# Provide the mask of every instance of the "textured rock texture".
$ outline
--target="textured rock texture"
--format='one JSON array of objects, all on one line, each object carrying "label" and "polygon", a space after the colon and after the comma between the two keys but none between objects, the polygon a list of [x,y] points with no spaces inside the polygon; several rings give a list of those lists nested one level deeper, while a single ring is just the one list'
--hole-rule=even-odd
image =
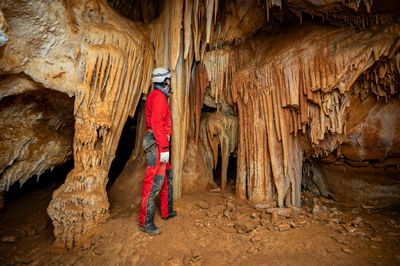
[{"label": "textured rock texture", "polygon": [[[392,182],[399,167],[398,137],[400,70],[400,33],[398,1],[314,1],[304,0],[232,1],[204,0],[144,1],[108,0],[111,5],[136,22],[123,17],[103,0],[61,0],[51,1],[5,0],[0,2],[0,78],[2,114],[5,126],[12,127],[7,115],[15,111],[22,121],[12,142],[16,149],[3,148],[5,153],[1,181],[5,186],[41,172],[68,157],[67,143],[59,137],[73,131],[71,126],[62,130],[56,126],[68,124],[70,109],[52,111],[54,105],[66,106],[73,98],[74,125],[72,151],[74,166],[63,185],[54,192],[48,211],[54,225],[57,242],[66,247],[90,246],[98,225],[108,220],[110,207],[105,188],[109,169],[128,115],[133,116],[142,94],[146,95],[150,87],[150,73],[154,66],[171,68],[173,94],[170,99],[173,127],[171,154],[174,179],[174,198],[180,198],[182,190],[205,188],[212,183],[212,168],[216,166],[220,155],[222,162],[222,190],[225,184],[229,155],[237,156],[236,193],[238,197],[270,206],[291,207],[300,205],[302,173],[307,173],[321,194],[340,196],[338,183],[329,179],[330,171],[336,171],[337,179],[349,181],[347,197],[359,190],[344,173],[331,166],[344,164],[352,169],[374,169],[385,185],[353,199],[369,199],[381,194],[390,186],[392,197],[397,198],[397,182]],[[140,197],[140,185],[144,162],[140,145],[144,132],[143,115],[137,124],[136,148],[122,176],[111,189],[112,201],[122,209],[131,207],[137,199],[129,194]],[[41,144],[36,149],[27,139],[35,136]],[[45,136],[38,137],[37,126],[44,132],[45,125],[50,127]],[[50,88],[66,95],[51,97]],[[304,159],[311,165],[303,171]],[[366,184],[372,179],[366,176],[361,183]],[[35,155],[35,151],[43,156],[43,161]],[[313,168],[315,162],[324,164]],[[29,117],[38,122],[29,122]],[[28,128],[36,134],[28,133]]]},{"label": "textured rock texture", "polygon": [[[36,84],[21,77],[13,77],[2,82],[3,86],[7,85],[13,86],[10,89],[15,89],[21,86],[26,89],[25,93],[8,96],[3,98],[0,102],[0,126],[2,129],[0,132],[0,191],[7,191],[11,185],[18,181],[21,187],[27,179],[36,175],[38,180],[44,171],[64,162],[68,160],[72,154],[73,123],[73,100],[66,95],[55,91],[45,90],[41,88]],[[2,87],[0,93],[3,95],[7,94],[4,87]],[[34,91],[26,92],[30,87]],[[31,87],[23,86],[25,85],[31,85]]]},{"label": "textured rock texture", "polygon": [[8,26],[9,43],[3,48],[0,64],[0,73],[22,73],[43,86],[74,96],[73,114],[75,118],[73,145],[74,168],[68,175],[64,184],[54,192],[48,211],[55,227],[54,232],[58,243],[69,248],[74,246],[91,245],[89,239],[96,231],[96,225],[107,220],[109,213],[109,205],[105,189],[109,167],[113,159],[120,135],[128,115],[133,115],[142,92],[146,92],[150,84],[149,76],[152,69],[153,51],[148,41],[136,24],[123,18],[102,1],[54,1],[50,2],[36,1],[1,1],[0,6]]}]

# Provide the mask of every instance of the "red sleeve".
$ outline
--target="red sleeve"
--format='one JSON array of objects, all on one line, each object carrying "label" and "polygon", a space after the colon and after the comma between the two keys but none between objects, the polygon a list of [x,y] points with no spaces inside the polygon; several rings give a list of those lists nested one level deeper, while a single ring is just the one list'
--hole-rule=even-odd
[{"label": "red sleeve", "polygon": [[167,135],[167,131],[164,125],[164,122],[167,116],[167,110],[168,104],[166,100],[164,95],[157,95],[154,99],[152,106],[151,120],[151,124],[154,136],[160,152],[164,152],[169,151],[169,145]]}]

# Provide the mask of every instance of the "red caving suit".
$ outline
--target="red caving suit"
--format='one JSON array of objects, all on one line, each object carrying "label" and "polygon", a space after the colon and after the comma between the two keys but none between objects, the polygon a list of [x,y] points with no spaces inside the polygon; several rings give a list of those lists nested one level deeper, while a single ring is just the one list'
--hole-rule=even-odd
[{"label": "red caving suit", "polygon": [[158,192],[160,193],[161,209],[161,217],[166,218],[173,211],[172,186],[172,171],[169,160],[167,163],[160,163],[160,153],[169,151],[169,141],[167,135],[171,136],[172,130],[172,125],[167,97],[161,90],[155,88],[150,94],[147,100],[145,108],[146,118],[147,122],[146,127],[149,133],[144,137],[143,146],[146,152],[147,164],[148,162],[143,184],[142,198],[140,210],[139,223],[142,226],[153,223],[154,219],[155,204],[154,200]]}]

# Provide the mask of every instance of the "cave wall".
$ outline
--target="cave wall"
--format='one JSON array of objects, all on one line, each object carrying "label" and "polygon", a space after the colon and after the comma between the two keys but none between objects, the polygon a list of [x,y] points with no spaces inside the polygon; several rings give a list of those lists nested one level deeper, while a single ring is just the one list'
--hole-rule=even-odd
[{"label": "cave wall", "polygon": [[9,187],[18,181],[21,187],[29,178],[36,175],[38,180],[43,172],[67,161],[72,155],[73,121],[73,100],[66,95],[55,91],[45,90],[38,84],[24,77],[18,75],[14,75],[2,80],[0,91],[0,123],[2,129],[0,133],[0,149],[1,153],[0,160],[0,191],[8,191]]},{"label": "cave wall", "polygon": [[312,174],[319,176],[336,200],[349,203],[356,202],[365,204],[371,201],[382,207],[387,205],[394,204],[400,200],[400,181],[398,177],[400,173],[400,160],[399,137],[397,133],[400,128],[400,103],[398,98],[385,102],[378,100],[371,94],[362,101],[357,97],[352,97],[347,125],[349,126],[348,132],[334,153],[312,162]]}]

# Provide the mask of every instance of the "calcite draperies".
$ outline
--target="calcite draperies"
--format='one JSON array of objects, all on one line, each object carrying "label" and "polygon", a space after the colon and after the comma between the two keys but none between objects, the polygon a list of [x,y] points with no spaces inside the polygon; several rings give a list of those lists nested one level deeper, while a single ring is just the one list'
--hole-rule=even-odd
[{"label": "calcite draperies", "polygon": [[153,51],[150,46],[139,42],[134,38],[124,32],[112,29],[108,32],[104,32],[104,27],[91,29],[91,35],[84,37],[81,53],[84,69],[83,76],[83,90],[77,92],[75,100],[75,116],[74,161],[75,167],[68,175],[64,184],[54,193],[52,202],[48,208],[48,212],[55,226],[55,235],[66,243],[67,247],[73,247],[79,240],[87,243],[87,239],[83,239],[94,226],[105,221],[108,217],[109,204],[105,189],[108,179],[108,171],[112,162],[124,124],[129,114],[133,115],[135,111],[143,89],[150,86],[149,77],[152,70],[152,63]]},{"label": "calcite draperies", "polygon": [[116,150],[123,127],[128,116],[134,114],[142,92],[146,92],[150,85],[150,76],[153,66],[154,51],[149,41],[135,23],[123,18],[114,11],[102,0],[72,1],[54,1],[50,4],[39,1],[3,1],[0,5],[9,26],[10,41],[4,48],[0,63],[1,71],[15,73],[22,72],[45,87],[61,91],[75,97],[74,102],[75,129],[73,144],[74,169],[69,173],[64,184],[54,192],[48,211],[54,225],[54,231],[57,241],[63,246],[70,248],[75,246],[90,245],[89,239],[96,231],[96,226],[107,220],[109,213],[109,204],[105,188],[108,180],[108,171]]}]

